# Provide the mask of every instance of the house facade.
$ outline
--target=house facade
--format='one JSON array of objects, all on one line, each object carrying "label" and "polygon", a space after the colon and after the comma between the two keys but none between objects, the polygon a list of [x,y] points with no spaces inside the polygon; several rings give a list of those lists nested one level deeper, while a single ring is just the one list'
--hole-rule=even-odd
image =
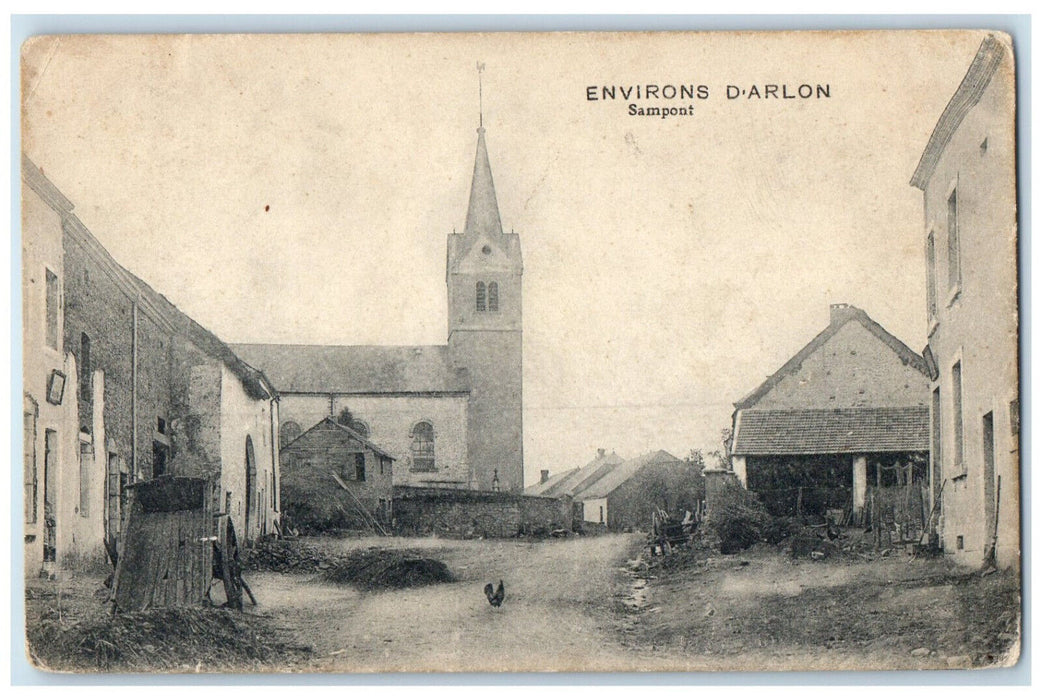
[{"label": "house facade", "polygon": [[1018,564],[1020,553],[1020,494],[1017,257],[1013,50],[1006,39],[988,35],[981,44],[964,77],[933,130],[910,184],[923,191],[928,323],[927,355],[934,361],[930,389],[933,497],[939,504],[943,551],[962,563],[977,565],[991,558],[993,542],[995,563],[1005,568]]},{"label": "house facade", "polygon": [[208,477],[214,485],[215,509],[229,513],[238,531],[249,540],[271,530],[278,516],[277,395],[261,373],[242,362],[226,346],[129,271],[119,265],[73,213],[73,206],[28,158],[23,158],[23,313],[26,572],[31,572],[104,559],[104,540],[117,544],[125,515],[125,488],[132,483],[165,475]]},{"label": "house facade", "polygon": [[469,205],[464,230],[448,234],[446,264],[448,338],[446,346],[317,346],[262,344],[241,344],[232,346],[246,361],[266,372],[282,396],[283,444],[288,443],[306,427],[328,416],[337,417],[346,408],[354,418],[359,433],[386,449],[396,459],[395,483],[404,486],[521,492],[524,485],[522,423],[522,260],[519,234],[503,231],[483,129],[479,128]]},{"label": "house facade", "polygon": [[328,531],[342,529],[389,530],[392,519],[392,491],[393,459],[388,453],[348,427],[327,416],[282,448],[280,453],[282,481],[282,503],[284,516],[292,526],[309,531]]},{"label": "house facade", "polygon": [[[56,561],[60,537],[63,559],[83,550],[90,551],[95,543],[72,542],[73,533],[65,529],[59,534],[57,526],[59,509],[76,516],[78,494],[60,497],[59,465],[78,465],[78,414],[74,400],[67,400],[66,395],[75,393],[76,368],[73,357],[64,351],[64,306],[62,294],[64,271],[62,212],[71,210],[72,204],[41,177],[34,188],[26,190],[22,210],[23,428],[23,523],[26,572],[30,574],[40,571],[46,561],[49,568]],[[36,172],[29,170],[27,175],[33,178]]]},{"label": "house facade", "polygon": [[582,504],[583,522],[602,525],[613,531],[634,530],[652,531],[652,513],[660,509],[672,514],[685,511],[697,512],[700,501],[704,500],[704,482],[698,466],[682,460],[664,451],[660,450],[614,464],[607,472],[575,493],[573,499]]},{"label": "house facade", "polygon": [[835,304],[830,307],[830,324],[754,391],[733,405],[732,470],[741,484],[758,493],[776,515],[810,511],[822,514],[831,509],[847,509],[856,523],[863,518],[869,486],[912,485],[924,482],[929,451],[928,424],[929,375],[925,360],[855,306]]}]

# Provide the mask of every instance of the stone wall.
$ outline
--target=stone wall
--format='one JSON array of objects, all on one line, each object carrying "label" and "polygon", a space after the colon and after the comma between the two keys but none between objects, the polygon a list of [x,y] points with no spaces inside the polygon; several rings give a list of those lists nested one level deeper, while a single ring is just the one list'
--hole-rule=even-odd
[{"label": "stone wall", "polygon": [[571,530],[572,504],[570,498],[550,498],[502,492],[474,491],[410,487],[394,487],[394,512],[397,531],[401,534],[423,534],[434,533],[454,537],[512,537],[525,534],[542,535],[557,529]]}]

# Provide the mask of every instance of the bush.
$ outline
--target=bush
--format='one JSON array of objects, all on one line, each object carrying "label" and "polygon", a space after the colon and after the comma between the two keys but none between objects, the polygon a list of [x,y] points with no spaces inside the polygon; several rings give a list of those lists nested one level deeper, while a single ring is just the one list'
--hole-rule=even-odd
[{"label": "bush", "polygon": [[735,483],[728,482],[719,492],[712,502],[704,524],[705,532],[716,541],[719,551],[724,554],[732,554],[745,549],[765,539],[765,535],[771,526],[772,520],[757,496]]},{"label": "bush", "polygon": [[766,527],[764,533],[764,538],[770,545],[777,545],[804,529],[800,523],[795,519],[790,517],[783,516],[772,518]]}]

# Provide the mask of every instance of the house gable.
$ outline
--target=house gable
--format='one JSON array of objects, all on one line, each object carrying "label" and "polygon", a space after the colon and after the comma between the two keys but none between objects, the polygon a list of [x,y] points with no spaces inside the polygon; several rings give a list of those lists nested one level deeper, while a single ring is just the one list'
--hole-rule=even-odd
[{"label": "house gable", "polygon": [[754,391],[735,405],[737,409],[792,409],[925,406],[928,399],[929,380],[925,360],[871,319],[859,308],[836,304],[833,308],[833,320],[828,327]]}]

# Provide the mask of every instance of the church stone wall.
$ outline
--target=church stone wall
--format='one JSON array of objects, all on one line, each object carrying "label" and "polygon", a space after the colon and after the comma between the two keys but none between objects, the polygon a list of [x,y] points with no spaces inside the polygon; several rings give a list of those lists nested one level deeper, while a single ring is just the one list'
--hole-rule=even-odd
[{"label": "church stone wall", "polygon": [[455,537],[475,537],[500,538],[524,535],[546,535],[557,529],[570,530],[572,515],[572,502],[570,498],[550,498],[498,492],[400,487],[395,489],[394,514],[397,531],[401,534],[438,534]]}]

